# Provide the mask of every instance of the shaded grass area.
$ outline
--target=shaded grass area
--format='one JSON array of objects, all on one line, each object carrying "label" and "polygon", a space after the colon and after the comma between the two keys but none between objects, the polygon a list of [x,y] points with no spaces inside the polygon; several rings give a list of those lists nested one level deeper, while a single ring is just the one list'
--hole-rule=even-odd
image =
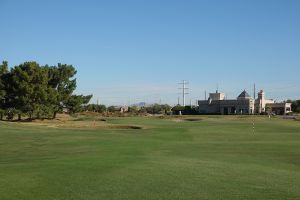
[{"label": "shaded grass area", "polygon": [[[0,122],[0,199],[103,199],[278,199],[300,199],[300,121],[287,120],[276,118],[257,117],[219,116],[188,116],[176,121],[170,117],[163,118],[149,117],[105,118],[105,123],[121,126],[132,124],[138,127],[148,127],[144,129],[130,129],[118,130],[104,129],[50,128],[42,126],[30,126],[19,123]],[[91,118],[71,123],[90,123]],[[256,127],[253,132],[253,121]]]}]

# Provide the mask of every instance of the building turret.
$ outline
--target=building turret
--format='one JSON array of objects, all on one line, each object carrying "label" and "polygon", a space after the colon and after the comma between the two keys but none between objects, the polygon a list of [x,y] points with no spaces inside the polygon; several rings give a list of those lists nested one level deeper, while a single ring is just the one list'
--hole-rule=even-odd
[{"label": "building turret", "polygon": [[239,100],[252,99],[252,98],[245,90],[236,98]]},{"label": "building turret", "polygon": [[223,93],[218,92],[218,91],[217,89],[216,93],[211,93],[210,92],[209,97],[212,101],[215,101],[218,100],[216,101],[223,100],[225,99],[225,94]]},{"label": "building turret", "polygon": [[263,90],[260,90],[258,93],[258,99],[261,100],[265,100],[265,94]]}]

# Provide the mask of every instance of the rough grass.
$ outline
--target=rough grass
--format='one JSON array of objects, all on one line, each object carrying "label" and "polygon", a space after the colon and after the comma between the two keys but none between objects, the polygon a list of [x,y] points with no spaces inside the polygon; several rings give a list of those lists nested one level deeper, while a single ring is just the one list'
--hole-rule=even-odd
[{"label": "rough grass", "polygon": [[127,124],[114,124],[107,122],[106,118],[95,116],[95,117],[84,115],[76,117],[72,116],[74,117],[63,115],[58,115],[58,117],[54,120],[50,120],[46,119],[42,120],[37,120],[21,122],[16,121],[13,123],[16,123],[29,126],[43,126],[49,128],[59,128],[76,129],[80,129],[84,130],[91,129],[141,129],[145,127]]},{"label": "rough grass", "polygon": [[[257,116],[253,117],[223,116],[197,116],[176,118],[183,119],[179,123],[171,118],[140,117],[116,118],[107,118],[105,122],[100,120],[95,122],[119,126],[127,126],[131,124],[138,127],[148,127],[144,129],[102,129],[67,127],[50,128],[44,125],[0,122],[0,199],[44,200],[93,199],[173,199],[227,199],[231,200],[240,199],[300,199],[300,125],[299,121]],[[93,123],[92,117],[90,120],[76,121],[68,119],[64,122],[74,124]],[[58,120],[54,124],[63,123]],[[256,126],[253,131],[253,121]]]}]

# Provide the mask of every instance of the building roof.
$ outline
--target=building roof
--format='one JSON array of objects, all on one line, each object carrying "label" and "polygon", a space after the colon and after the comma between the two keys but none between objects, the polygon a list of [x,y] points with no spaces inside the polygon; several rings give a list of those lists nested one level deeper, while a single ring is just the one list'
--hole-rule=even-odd
[{"label": "building roof", "polygon": [[245,90],[237,97],[240,98],[250,98],[251,97]]}]

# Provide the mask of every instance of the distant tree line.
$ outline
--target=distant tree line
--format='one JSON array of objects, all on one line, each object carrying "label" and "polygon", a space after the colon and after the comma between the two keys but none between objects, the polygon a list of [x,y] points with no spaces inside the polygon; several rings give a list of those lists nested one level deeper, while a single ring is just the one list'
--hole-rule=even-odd
[{"label": "distant tree line", "polygon": [[291,108],[293,112],[300,113],[300,100],[289,100],[286,102],[292,103]]},{"label": "distant tree line", "polygon": [[[171,106],[167,104],[151,104],[153,105],[141,106],[143,107],[135,106],[129,106],[128,109],[128,113],[140,113],[159,114],[165,114],[171,111]],[[109,112],[113,113],[114,112],[120,112],[120,110],[115,108],[119,108],[119,106],[112,106],[106,107],[105,105],[89,104],[83,107],[83,111],[96,112],[100,113]]]},{"label": "distant tree line", "polygon": [[173,113],[178,115],[178,114],[182,113],[180,114],[187,115],[193,115],[198,114],[197,108],[192,106],[185,106],[177,105],[173,107],[172,110]]},{"label": "distant tree line", "polygon": [[64,110],[70,113],[81,112],[83,104],[87,104],[91,100],[92,95],[85,96],[81,95],[74,95],[73,93],[76,88],[76,80],[74,77],[77,73],[75,69],[72,65],[63,64],[59,64],[56,66],[40,65],[36,62],[24,62],[24,63],[9,69],[7,61],[3,61],[0,65],[0,118],[2,121],[5,116],[9,120],[13,120],[17,115],[19,120],[21,120],[22,116],[26,116],[28,119],[55,118],[57,113]]},{"label": "distant tree line", "polygon": [[83,106],[83,111],[95,112],[99,113],[103,113],[107,111],[107,107],[104,105],[93,104],[90,104]]},{"label": "distant tree line", "polygon": [[135,108],[137,107],[132,106],[130,110],[134,112],[134,111],[143,112],[151,114],[165,114],[171,111],[171,106],[167,104],[152,104],[154,105],[150,105],[142,107],[139,109]]}]

